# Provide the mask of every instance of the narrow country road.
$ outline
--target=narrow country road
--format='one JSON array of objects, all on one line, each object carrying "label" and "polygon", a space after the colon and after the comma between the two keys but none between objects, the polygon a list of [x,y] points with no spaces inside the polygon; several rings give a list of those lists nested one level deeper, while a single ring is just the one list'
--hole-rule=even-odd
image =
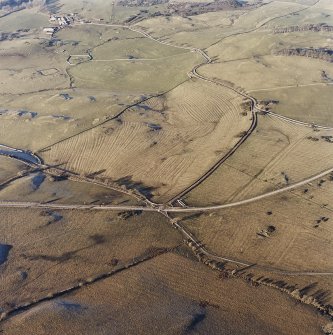
[{"label": "narrow country road", "polygon": [[65,209],[94,210],[105,210],[126,211],[137,210],[141,211],[175,213],[200,212],[211,211],[240,206],[270,197],[284,192],[289,191],[309,183],[325,176],[328,174],[333,172],[333,168],[331,168],[301,181],[280,189],[265,193],[261,195],[235,202],[220,205],[196,207],[174,207],[162,204],[150,203],[150,206],[136,206],[114,205],[76,205],[52,203],[23,202],[5,201],[0,201],[0,207],[9,208],[42,208]]},{"label": "narrow country road", "polygon": [[[216,80],[205,77],[198,73],[198,69],[203,65],[212,63],[212,60],[205,51],[197,48],[180,46],[155,38],[149,34],[134,27],[114,24],[92,23],[80,23],[83,24],[116,27],[130,30],[161,44],[197,53],[206,60],[204,63],[195,66],[188,75],[189,78],[194,78],[225,87],[251,101],[252,124],[245,134],[227,154],[218,161],[207,171],[194,182],[168,202],[169,205],[163,204],[156,204],[146,199],[147,206],[104,205],[81,205],[49,203],[0,201],[0,208],[27,208],[65,210],[98,210],[121,211],[135,211],[158,212],[169,218],[175,228],[179,230],[185,238],[189,240],[196,246],[197,250],[211,259],[218,261],[227,261],[242,266],[252,266],[252,264],[242,261],[216,255],[206,250],[200,243],[182,224],[171,219],[167,213],[201,212],[219,210],[244,205],[297,188],[333,172],[333,168],[328,169],[308,178],[283,188],[276,190],[251,198],[235,202],[219,205],[199,207],[173,207],[172,204],[200,184],[206,179],[241,146],[251,134],[256,127],[257,123],[257,112],[260,111],[288,122],[294,123],[309,127],[332,130],[333,128],[315,125],[291,119],[271,112],[267,112],[258,108],[256,99],[245,93]],[[264,266],[255,264],[256,268],[269,271],[275,273],[293,276],[295,275],[310,276],[332,276],[333,272],[289,271]],[[15,151],[21,155],[26,152],[9,147],[1,154],[8,155],[8,150]],[[39,159],[39,157],[31,153],[37,161],[33,165],[45,167]],[[250,31],[242,33],[247,33],[258,29],[271,20]],[[23,161],[22,157],[11,157]],[[94,183],[92,180],[84,180],[85,182]],[[307,8],[297,11],[298,13]],[[128,109],[126,108],[122,113]]]}]

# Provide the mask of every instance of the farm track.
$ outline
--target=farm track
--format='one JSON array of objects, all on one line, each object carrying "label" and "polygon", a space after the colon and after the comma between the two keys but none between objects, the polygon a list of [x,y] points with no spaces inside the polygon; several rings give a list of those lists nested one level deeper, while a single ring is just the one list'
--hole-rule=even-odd
[{"label": "farm track", "polygon": [[[221,205],[202,207],[187,207],[183,208],[168,206],[164,204],[157,204],[145,199],[148,206],[120,206],[102,205],[98,206],[94,205],[62,205],[50,203],[46,204],[42,204],[26,202],[0,202],[0,207],[30,208],[28,207],[41,208],[74,209],[81,209],[85,210],[89,209],[106,210],[131,210],[156,211],[165,213],[178,212],[196,212],[218,210],[242,205],[263,199],[299,187],[328,174],[333,172],[333,168],[323,172],[287,187],[251,198],[239,201]],[[264,112],[258,108],[256,99],[247,94],[216,80],[205,77],[198,73],[198,69],[203,65],[212,63],[212,60],[203,49],[174,45],[171,43],[157,39],[147,33],[140,30],[134,27],[115,24],[91,23],[86,23],[90,25],[106,26],[118,28],[128,29],[154,41],[161,44],[190,51],[199,53],[205,59],[204,63],[195,66],[188,75],[191,78],[196,78],[213,84],[222,86],[231,90],[245,98],[251,100],[252,123],[250,128],[246,133],[228,153],[217,162],[203,175],[199,178],[191,185],[169,201],[169,204],[174,202],[193,189],[205,180],[235,152],[246,140],[251,134],[255,128],[257,123],[257,111]],[[258,29],[275,19],[305,10],[317,4],[320,0],[312,5],[297,11],[273,18],[250,30],[229,35],[211,45],[218,43],[227,38],[238,35],[249,33]],[[143,102],[151,99],[154,97],[149,97],[145,99],[129,106],[116,115],[106,120],[102,123],[84,130],[70,137],[72,138],[89,130],[97,127],[120,116],[126,111]],[[277,117],[289,122],[316,128],[330,129],[332,128],[310,124],[284,117],[274,113],[268,112],[272,116]],[[81,178],[75,175],[84,182],[91,183],[106,187],[107,185],[85,178]],[[68,139],[66,138],[39,150],[40,152]],[[120,190],[110,187],[108,187],[118,191]],[[162,93],[155,97],[166,94]],[[134,196],[131,193],[127,195]]]},{"label": "farm track", "polygon": [[292,119],[285,116],[280,115],[270,111],[264,113],[268,115],[277,118],[289,123],[299,125],[306,127],[309,127],[315,129],[329,130],[333,130],[333,127],[324,126],[311,123],[309,123]]},{"label": "farm track", "polygon": [[230,205],[239,205],[240,202],[232,204],[199,208],[161,208],[141,206],[134,206],[90,205],[71,205],[48,203],[22,202],[0,201],[0,207],[7,208],[25,208],[44,209],[67,210],[103,210],[126,211],[135,211],[156,212],[160,213],[170,220],[171,225],[175,228],[180,231],[182,235],[196,247],[196,252],[201,253],[213,260],[220,262],[227,262],[235,264],[238,266],[253,267],[273,273],[282,275],[293,276],[329,276],[333,275],[333,272],[326,271],[321,272],[303,271],[289,271],[267,266],[263,266],[259,264],[252,264],[245,261],[219,256],[210,252],[201,244],[199,240],[188,231],[178,220],[172,219],[169,215],[169,213],[177,213],[198,211],[202,212],[208,210],[226,208],[226,206],[230,207]]},{"label": "farm track", "polygon": [[151,212],[174,213],[184,213],[205,212],[219,210],[227,208],[236,207],[244,205],[289,191],[312,182],[333,172],[333,168],[329,169],[299,182],[290,185],[286,187],[269,192],[250,198],[235,202],[220,205],[197,207],[174,207],[162,204],[150,203],[150,207],[146,206],[99,205],[90,204],[92,205],[75,205],[65,204],[47,203],[27,202],[5,201],[0,201],[0,207],[7,208],[48,208],[69,210],[100,210],[131,211],[144,211]]},{"label": "farm track", "polygon": [[[104,26],[117,28],[128,29],[156,42],[160,44],[176,48],[187,50],[190,52],[195,52],[202,56],[205,60],[205,62],[194,67],[191,72],[187,73],[189,78],[195,78],[217,85],[222,86],[251,101],[251,105],[252,121],[250,127],[231,150],[227,154],[222,157],[208,170],[198,179],[184,190],[166,203],[172,204],[173,203],[189,192],[205,180],[235,152],[246,140],[249,137],[256,127],[257,123],[256,106],[257,103],[255,99],[247,94],[239,91],[234,88],[217,81],[204,77],[196,71],[203,65],[212,63],[212,60],[204,50],[196,48],[180,46],[155,38],[149,34],[133,27],[115,24],[93,23],[86,23],[90,25]],[[130,108],[135,106],[135,104],[126,109],[116,116],[105,121],[104,123],[116,118]],[[50,148],[53,144],[39,151]],[[54,143],[57,144],[67,139]],[[75,136],[80,134],[76,134],[70,138]],[[151,99],[149,98],[145,100]]]},{"label": "farm track", "polygon": [[[170,217],[168,213],[202,212],[216,210],[244,205],[256,201],[288,191],[306,184],[333,172],[333,167],[327,170],[284,188],[244,200],[222,205],[202,207],[174,207],[163,204],[157,204],[145,199],[147,206],[124,206],[98,205],[73,205],[49,203],[21,202],[0,201],[0,207],[7,208],[26,208],[72,210],[103,210],[126,211],[138,211],[159,212],[168,218],[173,227],[180,231],[185,238],[193,243],[196,248],[196,251],[201,253],[210,259],[220,262],[229,262],[241,267],[253,267],[276,274],[291,276],[332,276],[333,272],[289,271],[282,270],[271,267],[262,266],[258,264],[251,264],[244,261],[229,258],[216,255],[210,252],[179,222]],[[257,101],[252,97],[245,93],[239,91],[220,82],[204,77],[198,73],[198,69],[202,66],[213,62],[210,58],[203,50],[194,48],[177,46],[159,40],[154,38],[148,34],[127,26],[100,24],[95,25],[100,25],[115,26],[129,29],[145,36],[159,43],[192,51],[198,53],[205,58],[206,62],[194,67],[189,76],[211,83],[223,86],[250,100],[251,104],[252,122],[250,127],[246,133],[236,144],[232,149],[191,185],[169,201],[168,204],[172,204],[186,194],[196,187],[205,180],[234,153],[242,145],[255,129],[257,124],[257,111],[262,111],[257,106]],[[91,280],[80,283],[76,286],[50,295],[39,300],[19,306],[7,314],[0,317],[0,321],[5,320],[29,309],[40,303],[68,294],[79,289],[109,277],[112,275],[150,259],[155,256],[149,256],[145,258],[137,261],[121,269],[113,271],[97,276]],[[333,128],[315,125],[287,118],[271,112],[267,112],[272,116],[282,119],[287,122],[314,128],[326,129],[331,130]],[[139,104],[152,98],[151,96],[127,107],[116,115],[95,126],[92,127],[70,137],[71,138],[107,122],[116,119],[126,111]],[[270,19],[261,25],[250,31],[231,35],[225,38],[237,35],[249,33],[256,30],[275,19],[291,14],[291,13]],[[81,181],[107,187],[106,185],[84,177]],[[69,138],[66,138],[55,143],[38,151],[42,151],[49,148],[55,144],[62,142]],[[37,167],[49,169],[50,167],[40,162]],[[313,5],[295,12],[297,13],[302,11],[317,4],[320,0],[318,0]],[[165,94],[165,93],[157,95],[157,97]]]},{"label": "farm track", "polygon": [[[163,45],[199,53],[205,60],[205,62],[197,65],[188,74],[188,78],[196,78],[217,85],[222,86],[251,101],[252,124],[246,133],[227,154],[222,157],[208,170],[193,183],[166,203],[173,204],[183,196],[195,188],[205,180],[235,152],[246,140],[249,137],[256,127],[257,123],[257,111],[263,112],[264,111],[258,108],[256,99],[249,95],[223,83],[216,80],[205,77],[198,73],[198,69],[204,65],[211,64],[213,61],[204,50],[197,48],[181,46],[172,44],[172,43],[160,40],[141,30],[127,25],[113,24],[99,23],[92,22],[83,24],[128,29],[156,42]],[[114,116],[94,126],[84,130],[68,138],[59,141],[53,144],[39,150],[39,152],[48,149],[54,145],[65,141],[87,131],[95,128],[112,120],[116,119],[124,113],[139,104],[154,97],[149,97],[139,102],[132,104]],[[250,33],[259,29],[268,23],[276,19],[292,14],[301,12],[316,5],[321,0],[317,0],[314,4],[293,12],[278,16],[266,21],[254,28],[244,32],[240,32],[229,35],[212,44],[210,47],[218,43],[227,38],[239,35]],[[286,118],[286,121],[302,124],[302,122]],[[310,126],[319,128],[322,126],[314,125]],[[163,93],[156,96],[156,97],[164,95],[167,91]],[[272,113],[272,116],[279,116],[276,114]],[[175,88],[171,88],[168,92],[172,91]],[[176,86],[176,87],[180,86],[182,83]],[[285,118],[282,115],[281,118]],[[82,23],[77,25],[82,25]]]}]

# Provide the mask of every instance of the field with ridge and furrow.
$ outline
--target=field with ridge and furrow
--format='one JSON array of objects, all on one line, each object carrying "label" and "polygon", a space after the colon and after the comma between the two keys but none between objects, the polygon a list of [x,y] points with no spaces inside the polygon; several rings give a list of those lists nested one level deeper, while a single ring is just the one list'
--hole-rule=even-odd
[{"label": "field with ridge and furrow", "polygon": [[320,173],[332,167],[333,151],[333,145],[331,141],[333,134],[333,130],[327,130],[300,125],[268,115],[258,117],[258,127],[234,155],[230,158],[199,186],[184,197],[188,204],[197,205],[221,204],[246,199],[296,183]]},{"label": "field with ridge and furrow", "polygon": [[154,197],[164,201],[192,183],[235,145],[244,131],[250,128],[251,120],[250,112],[245,113],[242,107],[243,99],[232,91],[223,87],[208,83],[203,83],[196,80],[191,80],[168,93],[160,98],[155,98],[130,109],[117,119],[55,145],[41,154],[45,162],[52,164],[63,163],[67,169],[83,174],[106,170],[99,175],[116,180],[127,177],[131,182],[140,183],[152,190]]},{"label": "field with ridge and furrow", "polygon": [[241,261],[250,264],[257,264],[268,271],[274,269],[289,271],[333,273],[332,250],[331,237],[333,233],[332,220],[332,210],[333,206],[332,197],[333,188],[332,175],[329,175],[291,191],[269,197],[252,203],[199,215],[191,218],[187,215],[182,216],[183,224],[212,252],[225,257]]}]

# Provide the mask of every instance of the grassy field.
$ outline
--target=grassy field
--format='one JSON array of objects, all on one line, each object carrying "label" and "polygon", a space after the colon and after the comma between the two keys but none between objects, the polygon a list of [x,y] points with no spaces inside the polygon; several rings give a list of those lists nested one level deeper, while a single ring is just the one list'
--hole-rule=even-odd
[{"label": "grassy field", "polygon": [[[91,173],[98,170],[105,169],[102,175],[116,180],[122,178],[126,178],[133,182],[140,183],[150,188],[153,195],[158,198],[163,200],[180,191],[195,180],[197,176],[203,173],[220,157],[230,150],[240,138],[240,134],[250,127],[250,114],[243,114],[242,99],[232,91],[213,84],[205,84],[199,81],[193,80],[178,87],[160,98],[151,99],[125,113],[121,117],[102,126],[53,146],[48,151],[41,153],[46,162],[53,164],[63,162],[68,169],[81,173]],[[85,154],[81,155],[82,149]]]},{"label": "grassy field", "polygon": [[119,93],[107,91],[79,89],[67,89],[63,90],[57,90],[20,95],[15,94],[0,96],[0,101],[3,106],[6,106],[7,112],[0,116],[1,121],[0,130],[1,138],[3,143],[19,148],[28,149],[36,151],[60,140],[76,134],[85,129],[95,126],[122,111],[128,105],[140,98],[138,95],[127,94],[122,92]]},{"label": "grassy field", "polygon": [[287,15],[297,11],[302,10],[306,8],[302,3],[289,2],[279,1],[270,1],[270,2],[254,10],[247,13],[243,16],[237,21],[236,26],[238,28],[244,29],[249,28],[257,28],[281,16]]},{"label": "grassy field", "polygon": [[[205,76],[212,77],[229,82],[247,91],[256,98],[263,100],[275,99],[281,102],[273,108],[276,112],[299,120],[332,125],[329,108],[332,102],[331,87],[311,86],[315,84],[325,84],[330,82],[333,75],[333,68],[330,63],[319,60],[302,57],[273,56],[273,53],[281,49],[296,48],[323,48],[331,46],[332,32],[315,32],[307,31],[282,34],[274,34],[273,30],[277,27],[300,26],[311,23],[315,24],[322,23],[331,24],[330,8],[327,3],[321,1],[313,7],[308,7],[302,5],[310,5],[315,2],[290,3],[277,1],[261,7],[239,18],[232,26],[229,33],[219,43],[215,44],[207,49],[210,56],[217,60],[215,64],[201,67],[199,71]],[[257,18],[256,30],[251,29],[240,31],[236,30],[237,26],[246,27],[253,18]],[[280,7],[280,17],[271,21],[270,11],[275,12]],[[298,10],[296,9],[306,9],[296,14],[284,16],[285,12]],[[262,19],[265,12],[267,17]],[[317,94],[320,89],[321,94]]]},{"label": "grassy field", "polygon": [[274,196],[249,204],[212,213],[203,214],[190,220],[183,220],[185,224],[209,250],[225,257],[236,259],[261,266],[267,267],[267,272],[271,268],[289,271],[332,272],[333,269],[331,239],[333,232],[331,222],[333,186],[330,175],[292,192]]},{"label": "grassy field", "polygon": [[193,66],[201,61],[201,57],[188,51],[173,47],[159,44],[140,35],[130,32],[129,36],[134,35],[133,37],[121,38],[114,39],[97,47],[92,50],[93,61],[79,65],[70,69],[70,73],[73,75],[75,83],[78,87],[97,88],[101,88],[116,91],[141,92],[158,92],[167,90],[187,79],[186,73],[191,70]]},{"label": "grassy field", "polygon": [[21,29],[39,29],[49,25],[48,19],[48,15],[45,13],[41,13],[36,7],[32,9],[28,9],[21,11],[15,12],[7,16],[1,18],[0,23],[0,31],[7,32],[12,32]]},{"label": "grassy field", "polygon": [[299,87],[293,87],[278,89],[269,89],[261,91],[253,91],[250,93],[259,100],[277,100],[280,102],[276,105],[273,105],[271,109],[274,112],[291,118],[321,125],[333,126],[332,113],[331,105],[332,107],[333,85],[327,85],[324,84],[320,85]]},{"label": "grassy field", "polygon": [[1,296],[1,310],[9,310],[14,306],[46,296],[49,292],[56,292],[76,284],[81,280],[85,280],[94,275],[106,272],[130,262],[133,258],[142,254],[149,248],[173,247],[181,243],[180,235],[170,227],[163,217],[156,214],[135,214],[126,218],[123,214],[91,211],[60,211],[1,209],[1,228],[2,234],[1,245],[5,244],[11,246],[0,275],[2,285]]},{"label": "grassy field", "polygon": [[[62,41],[60,45],[47,46],[48,41],[29,38],[2,42],[0,73],[2,90],[0,100],[1,105],[5,107],[6,113],[1,115],[2,125],[0,130],[2,142],[16,147],[37,150],[104,121],[119,112],[147,91],[166,90],[186,79],[186,72],[182,67],[186,65],[189,71],[194,64],[200,61],[199,57],[195,54],[177,55],[182,50],[160,45],[144,38],[140,46],[136,48],[136,38],[142,36],[129,30],[97,26],[79,26],[62,30],[55,36]],[[66,68],[66,58],[73,53],[86,53],[88,49],[93,49],[98,46],[96,50],[98,56],[117,57],[122,57],[127,54],[137,52],[140,57],[172,57],[165,60],[158,60],[156,69],[152,70],[151,63],[144,63],[90,64],[86,65],[101,82],[101,86],[84,82],[90,89],[69,88],[70,80]],[[169,73],[164,70],[165,66],[171,67],[174,61],[180,63]],[[137,82],[133,82],[134,90],[128,87],[135,73],[139,76]],[[109,72],[104,72],[105,65],[114,75],[110,77]],[[158,77],[158,81],[151,81],[149,76]],[[71,80],[75,87],[76,80],[75,75]],[[98,72],[98,67],[102,73]],[[87,75],[91,75],[88,70]],[[163,72],[164,76],[160,77]]]},{"label": "grassy field", "polygon": [[[158,45],[155,41],[136,35],[135,37],[126,39],[118,39],[104,44],[94,49],[93,54],[94,60],[98,60],[135,59],[158,59],[167,58],[181,54],[185,53],[189,53],[189,51],[176,48],[165,45]],[[133,41],[136,37],[137,41]]]},{"label": "grassy field", "polygon": [[[329,3],[322,0],[309,9],[305,10],[294,15],[289,15],[279,18],[267,23],[265,26],[267,28],[281,27],[307,24],[311,23],[312,24],[326,23],[330,25],[332,24],[332,16],[333,10]],[[313,0],[308,0],[313,3]]]},{"label": "grassy field", "polygon": [[[12,159],[0,156],[0,201],[18,201],[65,204],[124,205],[142,205],[148,203],[133,196],[136,192],[158,203],[166,203],[194,183],[234,148],[254,122],[249,103],[241,92],[246,92],[257,100],[260,107],[294,119],[322,125],[333,125],[331,114],[333,82],[333,63],[307,57],[275,56],[279,50],[294,48],[332,48],[333,33],[308,31],[275,34],[273,29],[313,23],[333,25],[333,5],[331,0],[267,0],[256,8],[220,11],[185,17],[178,15],[147,17],[167,8],[168,4],[130,7],[100,0],[50,0],[44,10],[36,7],[14,13],[0,19],[0,130],[0,143],[36,152],[46,164],[57,165],[78,175],[77,180],[93,178],[117,187],[118,191],[88,183],[71,180],[66,176],[55,178],[39,170],[8,182],[28,167]],[[319,335],[330,320],[315,311],[315,303],[332,304],[332,245],[333,173],[300,187],[238,207],[193,214],[179,214],[176,219],[212,254],[251,265],[243,268],[230,261],[216,264],[206,256],[195,258],[196,250],[186,247],[184,238],[169,221],[165,213],[138,211],[57,210],[34,208],[0,208],[0,320],[9,311],[25,304],[30,306],[0,323],[0,332],[7,335],[82,334],[156,334]],[[270,113],[258,113],[258,125],[243,144],[212,174],[181,199],[189,206],[205,206],[239,201],[284,188],[332,168],[333,154],[333,130],[299,124]],[[43,33],[43,27],[50,26],[47,8],[52,14],[78,13],[76,17],[96,24],[75,24],[60,30],[51,37]],[[214,62],[198,67],[198,73],[224,85],[189,77],[189,71],[206,60],[197,52],[190,52],[189,48],[204,48]],[[159,43],[129,29],[107,26],[108,23],[123,23],[135,16],[132,26],[160,40],[185,49]],[[213,271],[214,266],[225,271]]]},{"label": "grassy field", "polygon": [[207,13],[186,18],[178,17],[165,18],[161,17],[153,18],[138,23],[137,25],[144,28],[149,32],[160,37],[168,38],[168,40],[181,44],[188,44],[203,48],[207,48],[212,44],[216,43],[223,38],[230,35],[249,31],[258,27],[273,18],[301,9],[305,8],[304,6],[296,3],[278,2],[274,1],[270,3],[250,11],[235,10],[221,11],[213,13]]},{"label": "grassy field", "polygon": [[79,13],[79,15],[88,19],[92,19],[101,18],[107,20],[112,16],[113,12],[113,6],[110,2],[106,3],[102,0],[92,0],[88,1],[80,0],[73,0],[69,1],[63,0],[59,0],[59,11],[65,13]]},{"label": "grassy field", "polygon": [[[60,334],[69,329],[74,333],[87,334],[97,331],[102,334],[108,329],[113,329],[115,334],[129,334],[135,332],[139,334],[156,334],[156,330],[163,334],[207,334],[220,333],[222,328],[225,334],[296,334],[310,333],[314,335],[321,334],[321,327],[328,322],[324,318],[314,314],[307,308],[265,287],[254,288],[239,280],[222,280],[202,265],[173,254],[167,254],[141,264],[107,279],[62,298],[57,298],[50,302],[46,302],[32,309],[27,313],[17,316],[3,324],[3,330],[8,334],[24,334],[24,326],[29,328],[37,335],[41,335],[45,327],[55,335]],[[274,308],[270,305],[274,300]],[[204,290],[198,289],[205,286]]]},{"label": "grassy field", "polygon": [[[45,40],[32,39],[21,39],[1,42],[3,49],[0,50],[1,61],[0,70],[0,77],[1,79],[0,86],[2,94],[20,94],[42,90],[61,88],[69,86],[69,79],[65,71],[65,60],[62,56],[45,46]],[[39,71],[50,68],[56,68],[57,70],[46,76]]]},{"label": "grassy field", "polygon": [[80,88],[99,89],[104,89],[121,92],[136,93],[154,93],[166,91],[181,83],[187,79],[187,72],[191,70],[194,66],[202,61],[201,57],[194,53],[188,54],[188,53],[165,59],[159,59],[151,61],[138,60],[113,62],[94,62],[84,63],[71,68],[70,73],[75,79],[75,85]]},{"label": "grassy field", "polygon": [[331,136],[331,131],[316,131],[311,128],[293,124],[270,116],[260,116],[257,128],[248,140],[216,171],[197,188],[184,197],[189,204],[197,205],[222,203],[245,199],[277,189],[282,188],[310,177],[332,167],[331,161],[333,152],[333,145],[327,141],[325,136]]},{"label": "grassy field", "polygon": [[[93,50],[97,47],[105,45],[111,45],[116,42],[127,41],[133,45],[135,45],[137,41],[135,41],[143,36],[128,29],[111,27],[110,26],[78,24],[61,30],[56,33],[54,36],[62,41],[61,49],[57,46],[56,48],[63,54],[67,55],[86,54],[88,50]],[[110,47],[110,52],[113,50]]]},{"label": "grassy field", "polygon": [[15,160],[1,155],[0,160],[0,183],[2,183],[11,178],[16,176],[19,172],[27,169],[26,165]]},{"label": "grassy field", "polygon": [[[259,65],[266,65],[266,71],[269,71],[272,66],[269,61],[274,58],[269,58],[267,62],[265,56],[271,56],[273,52],[283,49],[294,48],[305,48],[310,47],[319,48],[327,46],[328,40],[333,37],[333,32],[314,32],[308,31],[283,33],[275,34],[272,30],[265,27],[254,32],[227,37],[219,43],[207,49],[210,56],[218,58],[218,63],[222,63],[226,67],[230,62],[230,67],[234,66],[233,63],[238,64],[250,64],[248,62],[255,62]],[[287,68],[285,69],[290,71],[290,76],[294,76],[293,68]]]},{"label": "grassy field", "polygon": [[158,17],[149,19],[138,23],[137,26],[153,35],[155,37],[161,38],[177,45],[183,45],[201,48],[204,48],[209,46],[223,36],[224,36],[226,30],[232,27],[232,23],[245,12],[239,11],[225,11],[217,13],[207,13],[191,17],[172,16],[170,17]]},{"label": "grassy field", "polygon": [[[195,216],[183,216],[183,222],[208,250],[221,256],[256,265],[246,272],[257,278],[269,278],[275,281],[284,281],[290,285],[295,285],[300,288],[306,287],[306,295],[320,296],[323,304],[332,304],[333,300],[331,295],[332,281],[332,276],[327,274],[332,272],[331,226],[332,198],[333,187],[331,174],[305,185],[295,190],[246,205]],[[310,272],[328,273],[325,275],[316,275],[306,276],[301,272]],[[289,273],[289,271],[299,272],[299,274]],[[280,269],[286,271],[281,273]]]},{"label": "grassy field", "polygon": [[[12,182],[1,189],[0,196],[0,200],[13,201],[27,201],[44,203],[46,202],[70,204],[112,204],[116,205],[120,204],[127,205],[135,205],[139,202],[127,195],[119,192],[90,183],[81,182],[69,180],[65,178],[59,179],[46,175],[41,172],[30,173],[29,176],[27,176]],[[4,168],[2,165],[0,177],[3,179],[15,176],[15,174],[3,174]]]},{"label": "grassy field", "polygon": [[[261,100],[266,100],[275,99],[281,102],[281,108],[277,104],[274,109],[276,112],[302,121],[321,123],[332,125],[330,117],[330,112],[325,105],[330,105],[332,99],[331,86],[323,87],[319,85],[328,83],[327,79],[322,76],[325,72],[328,78],[333,78],[333,68],[331,64],[323,61],[302,57],[270,56],[255,57],[239,60],[224,62],[202,67],[199,71],[206,76],[218,78],[232,83],[236,86],[243,88],[255,97]],[[323,94],[316,94],[316,90],[320,89]],[[283,94],[284,89],[288,89],[288,95]],[[310,99],[312,103],[307,103]]]},{"label": "grassy field", "polygon": [[[270,56],[261,56],[259,60],[254,59],[237,60],[224,63],[219,63],[207,66],[203,66],[199,72],[210,77],[216,77],[234,83],[235,85],[251,91],[256,90],[282,87],[292,85],[302,85],[318,83],[323,83],[324,81],[321,75],[322,71],[325,71],[329,77],[333,76],[332,64],[318,60],[302,57]],[[254,75],[260,73],[260,75]]]}]

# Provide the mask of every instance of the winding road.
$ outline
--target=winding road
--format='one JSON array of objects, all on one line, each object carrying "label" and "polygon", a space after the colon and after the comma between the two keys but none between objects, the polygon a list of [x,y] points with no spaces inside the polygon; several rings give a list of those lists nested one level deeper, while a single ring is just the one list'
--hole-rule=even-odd
[{"label": "winding road", "polygon": [[[157,39],[149,34],[134,27],[115,24],[93,23],[84,23],[88,25],[106,26],[110,27],[128,29],[154,41],[161,44],[198,53],[204,58],[205,62],[194,67],[190,73],[188,73],[189,78],[194,78],[225,87],[248,99],[251,103],[252,122],[250,127],[244,135],[228,153],[217,161],[212,167],[184,190],[168,201],[168,204],[157,204],[146,199],[146,206],[104,205],[79,205],[50,203],[0,201],[0,207],[7,208],[29,208],[67,210],[98,210],[159,212],[168,218],[174,227],[180,231],[184,237],[191,241],[196,246],[198,251],[213,260],[230,262],[238,265],[247,267],[253,265],[244,261],[237,260],[216,255],[205,249],[200,243],[181,223],[176,221],[169,217],[169,213],[176,213],[199,212],[212,211],[244,205],[250,203],[288,191],[309,183],[328,174],[333,172],[333,168],[328,169],[306,179],[283,188],[276,190],[251,198],[235,202],[220,205],[197,207],[174,207],[171,205],[196,187],[205,180],[220,166],[242,145],[255,129],[257,124],[257,111],[266,112],[258,108],[256,100],[249,95],[236,89],[216,80],[205,77],[198,73],[198,69],[203,65],[212,63],[212,60],[207,53],[203,50],[196,48],[175,45],[171,43]],[[23,162],[42,168],[47,168],[37,155],[30,153],[34,159],[30,161],[22,157],[22,153],[29,153],[18,149],[7,147],[0,155],[5,155]],[[276,273],[287,275],[299,275],[310,276],[333,275],[333,272],[319,272],[303,271],[303,272],[279,270],[272,267],[266,267],[255,264],[255,268],[261,269]],[[271,116],[279,118],[289,122],[311,127],[332,130],[333,128],[311,124],[291,119],[271,112],[267,112]],[[272,20],[270,20],[248,32],[255,31]],[[84,180],[85,182],[96,183],[92,180]]]},{"label": "winding road", "polygon": [[[153,212],[178,213],[214,211],[244,205],[295,189],[312,182],[320,178],[324,177],[333,172],[333,168],[328,169],[301,181],[290,185],[286,187],[269,192],[250,198],[234,202],[219,205],[195,207],[175,207],[163,204],[159,204],[149,201],[147,202],[147,206],[110,205],[93,205],[95,204],[88,205],[82,204],[78,205],[70,204],[48,203],[27,202],[5,201],[0,201],[0,207],[15,208],[48,208],[59,209],[98,210],[132,211],[136,210],[143,211]],[[47,169],[48,167],[43,165],[40,169]],[[87,182],[96,183],[93,181],[85,180]],[[106,186],[102,184],[97,184],[101,186]]]},{"label": "winding road", "polygon": [[192,207],[175,207],[162,204],[158,204],[150,202],[150,206],[101,205],[84,205],[49,203],[26,202],[4,201],[0,201],[0,207],[15,208],[48,208],[57,209],[96,210],[103,210],[126,211],[141,211],[154,212],[177,213],[190,213],[210,211],[214,211],[244,205],[295,189],[325,176],[333,172],[333,168],[329,169],[299,182],[290,185],[286,187],[269,192],[250,198],[235,202],[212,206]]}]

